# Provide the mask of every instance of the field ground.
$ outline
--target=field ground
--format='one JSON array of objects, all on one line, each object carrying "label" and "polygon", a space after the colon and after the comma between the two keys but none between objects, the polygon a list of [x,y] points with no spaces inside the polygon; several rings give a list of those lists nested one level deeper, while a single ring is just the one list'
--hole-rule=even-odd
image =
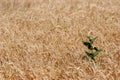
[{"label": "field ground", "polygon": [[[120,80],[120,0],[0,0],[0,80]],[[82,43],[82,41],[87,39],[83,35],[88,35],[92,37],[98,36],[98,38],[94,44],[94,45],[103,50],[96,58],[96,63],[90,62],[84,53],[87,49]]]}]

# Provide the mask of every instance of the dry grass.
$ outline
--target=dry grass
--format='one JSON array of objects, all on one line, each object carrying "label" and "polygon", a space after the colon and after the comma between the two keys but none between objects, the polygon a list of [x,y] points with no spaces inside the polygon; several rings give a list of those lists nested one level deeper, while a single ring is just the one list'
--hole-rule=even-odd
[{"label": "dry grass", "polygon": [[[0,80],[120,80],[120,0],[0,0]],[[93,37],[99,36],[95,44],[98,48],[103,50],[96,58],[97,64],[91,62],[86,59],[84,52],[86,49],[82,43],[82,41],[87,39],[82,35],[89,35]]]}]

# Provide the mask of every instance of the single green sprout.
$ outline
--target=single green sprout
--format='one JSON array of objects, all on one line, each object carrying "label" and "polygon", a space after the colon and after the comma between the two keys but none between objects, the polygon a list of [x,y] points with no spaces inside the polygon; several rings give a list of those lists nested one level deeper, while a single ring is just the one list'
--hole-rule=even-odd
[{"label": "single green sprout", "polygon": [[95,47],[92,45],[97,38],[98,37],[96,37],[92,39],[88,36],[86,36],[89,40],[89,42],[86,42],[82,41],[85,46],[90,50],[92,51],[90,52],[85,51],[85,52],[90,59],[94,61],[95,61],[95,58],[94,57],[98,55],[102,50],[100,50],[96,47]]}]

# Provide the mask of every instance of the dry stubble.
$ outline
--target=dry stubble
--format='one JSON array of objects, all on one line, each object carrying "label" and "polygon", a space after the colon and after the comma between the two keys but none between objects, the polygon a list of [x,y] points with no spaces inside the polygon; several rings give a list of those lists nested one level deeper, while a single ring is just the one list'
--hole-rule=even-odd
[{"label": "dry stubble", "polygon": [[[120,0],[0,0],[0,79],[3,80],[120,80]],[[86,49],[82,43],[82,40],[86,40],[83,35],[89,35],[93,37],[98,35],[99,37],[94,45],[98,47],[103,50],[96,58],[97,64],[92,63],[86,59],[84,52]]]}]

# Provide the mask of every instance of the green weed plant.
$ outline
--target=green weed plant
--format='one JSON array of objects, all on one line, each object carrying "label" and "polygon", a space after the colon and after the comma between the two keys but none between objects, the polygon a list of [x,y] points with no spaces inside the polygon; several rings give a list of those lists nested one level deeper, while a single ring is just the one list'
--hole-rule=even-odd
[{"label": "green weed plant", "polygon": [[90,52],[86,51],[85,52],[87,56],[88,56],[90,60],[95,61],[95,56],[96,56],[103,50],[100,50],[96,47],[93,46],[93,44],[98,37],[92,38],[91,38],[88,36],[86,36],[89,41],[88,42],[84,41],[82,41],[84,45],[88,48]]}]

